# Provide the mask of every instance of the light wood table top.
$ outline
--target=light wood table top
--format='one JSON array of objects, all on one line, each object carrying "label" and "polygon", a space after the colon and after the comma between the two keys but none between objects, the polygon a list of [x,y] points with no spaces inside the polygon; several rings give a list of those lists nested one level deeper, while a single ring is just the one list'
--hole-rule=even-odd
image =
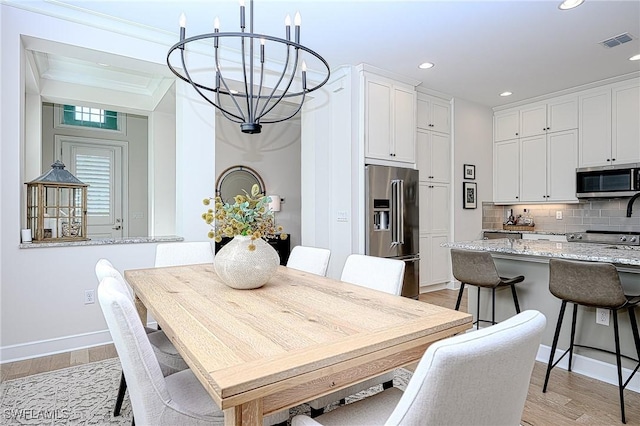
[{"label": "light wood table top", "polygon": [[157,321],[220,408],[225,410],[225,424],[262,425],[262,416],[305,402],[418,360],[431,343],[471,328],[471,315],[406,298],[396,296],[280,266],[277,272],[264,287],[253,290],[237,290],[227,287],[218,277],[211,264],[125,271],[125,278],[134,289],[139,315],[146,320],[147,308]]}]

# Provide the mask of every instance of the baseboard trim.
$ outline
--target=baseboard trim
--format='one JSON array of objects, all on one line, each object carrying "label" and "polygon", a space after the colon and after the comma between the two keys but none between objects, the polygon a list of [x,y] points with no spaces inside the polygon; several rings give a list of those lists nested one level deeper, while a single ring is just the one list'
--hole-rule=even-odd
[{"label": "baseboard trim", "polygon": [[[99,331],[36,341],[0,347],[0,364],[47,356],[104,345],[112,343],[112,339],[109,330]],[[149,323],[149,327],[155,327],[156,323]]]},{"label": "baseboard trim", "polygon": [[[579,355],[574,353],[572,371],[579,374],[607,383],[618,386],[617,372],[617,368],[615,364],[611,364],[598,360]],[[536,360],[547,365],[551,351],[551,347],[544,345],[540,345],[538,352],[536,356]],[[640,373],[637,373],[629,383],[625,389],[640,393]],[[555,366],[566,370],[568,369],[568,355]],[[622,372],[624,382],[628,378],[632,370],[623,367]],[[565,349],[557,350],[554,359],[561,356]]]}]

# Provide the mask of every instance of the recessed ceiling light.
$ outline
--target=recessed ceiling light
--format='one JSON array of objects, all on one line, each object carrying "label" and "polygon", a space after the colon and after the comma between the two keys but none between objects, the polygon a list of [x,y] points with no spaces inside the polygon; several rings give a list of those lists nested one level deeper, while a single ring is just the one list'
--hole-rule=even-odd
[{"label": "recessed ceiling light", "polygon": [[434,64],[429,62],[425,62],[419,65],[420,70],[421,69],[428,69],[434,67]]},{"label": "recessed ceiling light", "polygon": [[582,4],[585,0],[565,0],[557,7],[562,10],[566,10],[571,9],[577,7]]},{"label": "recessed ceiling light", "polygon": [[633,61],[640,60],[640,54],[636,54],[638,55],[635,55],[629,58],[629,60]]},{"label": "recessed ceiling light", "polygon": [[504,97],[512,95],[512,92],[506,91],[504,92],[503,92],[499,95],[503,97]]}]

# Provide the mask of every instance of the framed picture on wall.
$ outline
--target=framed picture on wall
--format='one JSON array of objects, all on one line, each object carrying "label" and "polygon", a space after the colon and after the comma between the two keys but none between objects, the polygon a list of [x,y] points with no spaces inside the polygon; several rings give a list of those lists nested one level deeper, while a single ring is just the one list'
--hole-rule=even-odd
[{"label": "framed picture on wall", "polygon": [[463,182],[463,209],[473,209],[477,208],[477,184],[473,182]]},{"label": "framed picture on wall", "polygon": [[475,179],[475,165],[468,164],[464,164],[464,179],[476,180]]}]

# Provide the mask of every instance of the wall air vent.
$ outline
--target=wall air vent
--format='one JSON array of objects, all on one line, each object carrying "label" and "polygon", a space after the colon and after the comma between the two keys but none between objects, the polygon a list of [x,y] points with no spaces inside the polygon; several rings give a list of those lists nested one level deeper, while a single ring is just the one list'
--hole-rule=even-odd
[{"label": "wall air vent", "polygon": [[605,40],[599,43],[600,44],[607,48],[612,48],[620,45],[627,42],[631,41],[634,37],[628,33],[624,33],[619,35]]}]

